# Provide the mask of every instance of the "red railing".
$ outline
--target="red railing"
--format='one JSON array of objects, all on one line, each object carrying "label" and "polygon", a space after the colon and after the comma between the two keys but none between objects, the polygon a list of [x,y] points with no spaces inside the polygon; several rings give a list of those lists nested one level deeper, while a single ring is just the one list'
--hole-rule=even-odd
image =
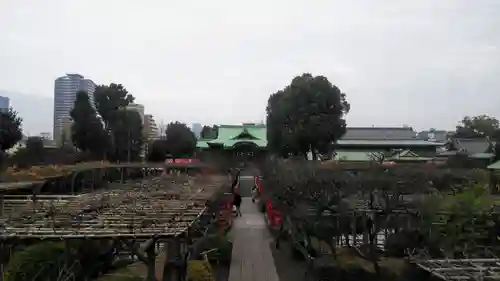
[{"label": "red railing", "polygon": [[[266,202],[266,213],[268,220],[268,225],[271,227],[277,227],[281,226],[282,222],[282,215],[280,211],[274,208],[270,199],[269,198]],[[258,196],[260,197],[262,195],[262,191],[263,187],[259,177],[255,176],[255,184],[257,187]]]},{"label": "red railing", "polygon": [[254,183],[257,188],[257,196],[260,197],[262,193],[262,185],[260,179],[260,177],[259,176],[255,176],[254,179]]}]

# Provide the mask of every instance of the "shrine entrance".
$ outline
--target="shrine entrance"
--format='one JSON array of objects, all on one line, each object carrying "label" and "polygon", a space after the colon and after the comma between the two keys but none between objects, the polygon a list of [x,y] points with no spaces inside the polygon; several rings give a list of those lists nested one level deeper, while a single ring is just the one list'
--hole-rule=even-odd
[{"label": "shrine entrance", "polygon": [[254,143],[250,142],[239,142],[234,145],[233,152],[233,156],[236,161],[245,164],[247,164],[253,161],[258,151],[258,148]]}]

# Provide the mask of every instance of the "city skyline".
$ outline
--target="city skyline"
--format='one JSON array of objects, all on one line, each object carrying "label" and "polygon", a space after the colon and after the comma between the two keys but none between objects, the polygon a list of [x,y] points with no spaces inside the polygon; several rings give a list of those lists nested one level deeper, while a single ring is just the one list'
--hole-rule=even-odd
[{"label": "city skyline", "polygon": [[5,112],[9,110],[10,106],[10,97],[0,96],[0,110],[1,112]]},{"label": "city skyline", "polygon": [[[59,0],[44,2],[28,0],[30,9],[25,9],[25,1],[6,0],[6,11],[0,19],[0,25],[15,27],[6,29],[0,41],[0,89],[39,96],[51,96],[54,78],[68,71],[76,71],[101,84],[122,83],[155,118],[166,123],[175,120],[189,124],[199,121],[205,124],[255,122],[265,119],[265,110],[269,96],[289,84],[294,76],[307,72],[325,76],[347,94],[352,110],[347,116],[348,125],[360,126],[408,124],[419,129],[435,128],[452,129],[466,115],[488,114],[499,117],[500,89],[500,19],[500,2],[493,0],[394,1],[386,0],[361,0],[357,2],[329,0],[319,0],[312,5],[300,0],[254,1],[241,5],[225,0],[204,4],[187,1],[172,3],[154,1],[147,5],[129,2],[118,5],[96,0],[63,2]],[[37,109],[25,113],[24,119],[37,119]],[[85,21],[83,15],[92,14],[93,21]]]}]

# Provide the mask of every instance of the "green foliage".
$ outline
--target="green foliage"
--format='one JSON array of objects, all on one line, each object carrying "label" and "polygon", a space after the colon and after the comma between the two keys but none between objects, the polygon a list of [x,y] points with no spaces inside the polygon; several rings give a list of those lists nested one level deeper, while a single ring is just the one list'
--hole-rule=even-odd
[{"label": "green foliage", "polygon": [[36,244],[14,254],[5,269],[3,280],[7,281],[44,280],[57,280],[59,266],[64,258],[64,243],[45,242],[43,243]]},{"label": "green foliage", "polygon": [[190,281],[215,281],[211,267],[210,263],[207,262],[203,260],[190,260],[189,262],[188,260],[188,265],[187,280]]},{"label": "green foliage", "polygon": [[136,275],[127,268],[122,268],[108,273],[101,277],[95,280],[98,281],[141,281],[145,280],[141,277]]},{"label": "green foliage", "polygon": [[70,115],[73,121],[71,128],[71,138],[74,145],[80,150],[92,154],[97,159],[103,159],[104,155],[105,155],[108,142],[106,132],[103,127],[102,122],[91,105],[88,94],[84,91],[77,92],[74,106],[70,113]]},{"label": "green foliage", "polygon": [[30,151],[32,156],[38,159],[41,159],[43,155],[44,143],[42,138],[40,137],[28,137],[27,141],[26,142],[26,148]]},{"label": "green foliage", "polygon": [[486,115],[480,115],[471,117],[469,116],[464,117],[461,121],[459,125],[457,125],[456,130],[455,137],[462,138],[488,137],[492,137],[499,128],[499,121],[494,117]]},{"label": "green foliage", "polygon": [[[232,243],[228,240],[227,236],[218,234],[216,229],[216,231],[201,238],[200,237],[201,241],[198,241],[197,244],[196,252],[200,253],[214,249],[218,250],[210,252],[206,255],[210,261],[215,261],[219,263],[224,263],[228,264],[231,262],[232,248],[233,247]],[[204,257],[199,256],[200,259]]]},{"label": "green foliage", "polygon": [[177,122],[173,122],[168,124],[166,130],[165,149],[167,153],[172,157],[177,158],[184,157],[188,157],[193,155],[196,149],[196,137],[192,131],[183,123]]},{"label": "green foliage", "polygon": [[16,111],[15,112],[12,108],[5,112],[0,112],[0,151],[4,152],[5,151],[11,148],[16,144],[22,139],[22,129],[21,127],[22,123],[22,119],[18,115]]},{"label": "green foliage", "polygon": [[488,245],[492,246],[496,241],[491,236],[495,221],[492,214],[494,202],[486,187],[478,184],[454,195],[444,195],[436,194],[428,198],[422,208],[422,215],[423,219],[421,229],[429,234],[430,244],[439,245],[445,256],[450,257],[462,257],[467,256],[468,251],[473,251],[479,246]]},{"label": "green foliage", "polygon": [[108,136],[108,145],[107,154],[110,159],[116,161],[135,161],[139,160],[142,147],[144,143],[143,128],[141,117],[136,111],[126,109],[135,99],[126,89],[123,85],[113,83],[109,85],[101,85],[96,87],[94,94],[94,98],[95,106],[99,115],[101,116],[105,131]]},{"label": "green foliage", "polygon": [[126,90],[122,84],[111,83],[110,85],[101,85],[97,86],[94,92],[94,98],[95,106],[99,114],[102,118],[104,122],[106,128],[110,127],[111,123],[113,122],[114,114],[117,110],[125,108],[136,99]]},{"label": "green foliage", "polygon": [[67,278],[77,281],[86,280],[97,275],[98,272],[104,272],[111,267],[114,258],[112,252],[114,245],[109,241],[104,241],[74,240],[69,242],[70,250],[68,253],[66,243],[44,242],[35,244],[15,253],[9,262],[6,268],[3,280],[8,280],[12,281],[17,280],[21,281],[28,280],[38,281],[53,280],[67,280]]},{"label": "green foliage", "polygon": [[317,152],[329,155],[332,149],[332,144],[344,134],[346,129],[346,123],[343,117],[350,111],[350,106],[346,99],[346,95],[336,86],[331,84],[325,76],[313,76],[308,73],[294,78],[290,85],[270,96],[266,110],[267,116],[268,147],[273,152],[281,156],[296,155],[306,156],[308,151],[312,151],[315,158]]},{"label": "green foliage", "polygon": [[215,125],[211,127],[212,126],[205,126],[207,125],[203,126],[200,136],[203,139],[216,139],[218,134],[218,126]]},{"label": "green foliage", "polygon": [[495,144],[493,148],[493,152],[495,155],[494,162],[499,161],[500,161],[500,129],[497,129],[494,133],[492,137],[492,139],[495,143]]},{"label": "green foliage", "polygon": [[151,143],[149,144],[148,149],[147,161],[150,162],[164,162],[167,157],[167,153],[166,140],[165,140],[159,139],[161,140],[155,140]]},{"label": "green foliage", "polygon": [[133,275],[133,273],[126,271],[125,272],[113,273],[112,273],[109,275],[107,275],[102,278],[98,279],[98,281],[142,281],[144,280],[142,277]]},{"label": "green foliage", "polygon": [[71,165],[76,163],[81,160],[81,155],[77,152],[75,148],[69,145],[65,145],[67,146],[63,146],[56,148],[44,148],[44,164],[54,165],[55,164]]},{"label": "green foliage", "polygon": [[34,165],[54,165],[58,164],[67,165],[71,165],[76,163],[79,161],[85,161],[84,155],[78,153],[73,147],[69,146],[64,146],[57,148],[43,148],[39,151],[39,147],[33,150],[29,144],[27,147],[19,149],[16,153],[9,157],[9,165],[14,165],[20,168],[28,168]]},{"label": "green foliage", "polygon": [[130,110],[118,110],[112,114],[112,122],[110,123],[110,127],[112,134],[112,142],[114,147],[114,151],[111,155],[111,159],[118,161],[124,161],[131,162],[140,160],[140,155],[144,141],[142,120],[138,112]]},{"label": "green foliage", "polygon": [[43,139],[39,137],[29,137],[26,142],[26,147],[20,149],[16,151],[14,155],[11,156],[9,160],[10,164],[13,164],[20,168],[27,168],[32,166],[41,164],[44,162],[45,154]]},{"label": "green foliage", "polygon": [[[476,244],[491,245],[494,232],[491,227],[491,218],[488,212],[488,196],[482,185],[472,192],[469,187],[477,183],[484,182],[484,175],[476,171],[441,169],[424,165],[406,165],[400,164],[389,167],[373,164],[369,166],[356,168],[352,166],[337,165],[332,167],[311,161],[293,162],[272,163],[263,170],[264,197],[272,200],[274,208],[278,209],[284,216],[285,226],[291,231],[293,240],[304,245],[310,254],[315,254],[309,248],[312,239],[316,238],[333,248],[332,238],[356,233],[367,233],[372,246],[374,234],[381,228],[402,230],[411,225],[420,225],[421,217],[427,217],[428,225],[422,225],[416,232],[390,242],[398,254],[408,248],[412,249],[427,245],[440,245],[434,237],[428,238],[429,231],[440,237],[454,237],[454,244],[466,245],[470,248]],[[421,206],[421,196],[438,192],[445,194],[456,194],[448,210],[450,215],[436,216],[438,212],[430,206]],[[400,211],[405,209],[416,216],[409,216],[403,221],[387,215],[395,210]],[[431,197],[427,202],[435,201],[437,206],[449,206],[443,203],[449,201],[448,197]],[[371,209],[378,210],[372,217],[362,211],[352,218],[351,211]],[[471,226],[477,228],[481,226],[485,231],[478,237],[472,237]],[[450,229],[442,229],[452,224],[458,229],[466,228],[458,233],[452,233]],[[402,198],[415,193],[419,195],[410,200]],[[443,228],[436,229],[435,222]],[[468,214],[456,215],[463,211]],[[423,241],[418,241],[421,236]]]}]

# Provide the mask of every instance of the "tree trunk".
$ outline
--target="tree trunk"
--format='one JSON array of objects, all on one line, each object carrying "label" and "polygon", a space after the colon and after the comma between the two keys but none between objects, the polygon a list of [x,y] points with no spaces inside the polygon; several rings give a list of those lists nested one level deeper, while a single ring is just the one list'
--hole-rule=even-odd
[{"label": "tree trunk", "polygon": [[154,243],[146,250],[147,256],[147,258],[146,256],[148,262],[146,263],[147,271],[147,279],[145,280],[152,281],[157,281],[156,274],[156,262],[155,247],[155,243]]},{"label": "tree trunk", "polygon": [[6,163],[7,158],[6,156],[6,152],[2,150],[0,150],[0,182],[3,182],[5,178],[5,174],[7,166]]},{"label": "tree trunk", "polygon": [[313,147],[311,150],[312,156],[312,160],[316,161],[317,159],[317,152]]}]

